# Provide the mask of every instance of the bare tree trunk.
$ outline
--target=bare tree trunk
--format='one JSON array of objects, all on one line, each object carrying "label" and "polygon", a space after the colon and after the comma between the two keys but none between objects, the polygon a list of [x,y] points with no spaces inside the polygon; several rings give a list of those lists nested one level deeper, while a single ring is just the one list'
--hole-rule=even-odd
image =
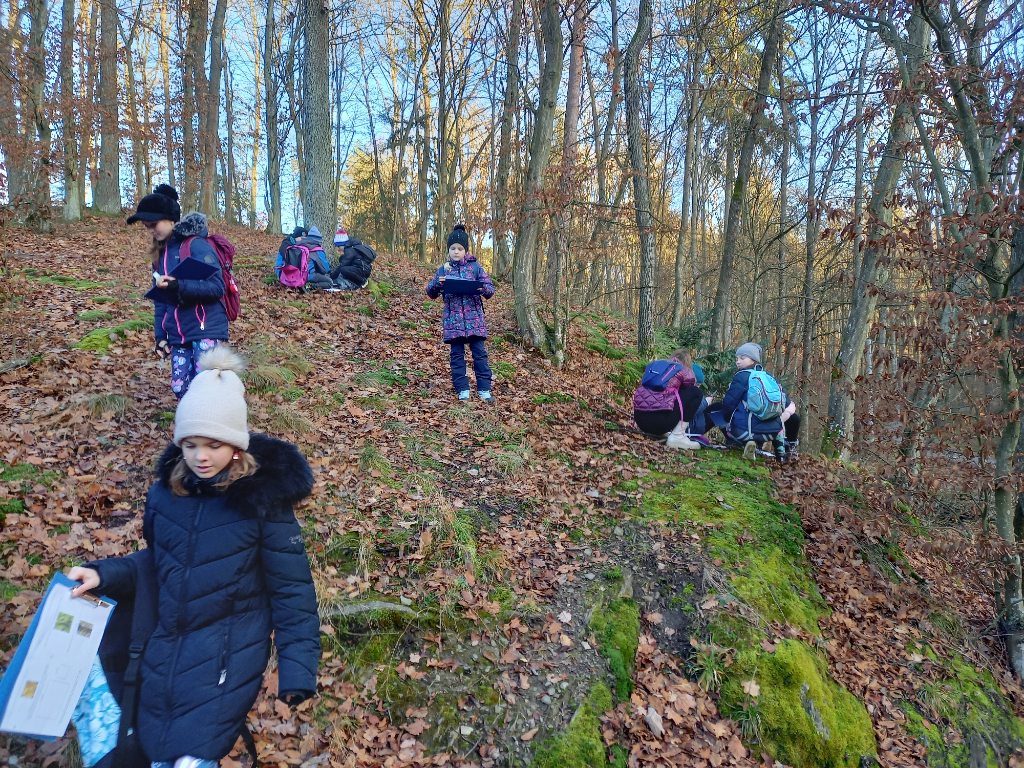
[{"label": "bare tree trunk", "polygon": [[655,345],[654,320],[654,281],[656,266],[656,257],[647,162],[645,157],[643,129],[641,123],[641,99],[639,79],[639,54],[651,34],[653,14],[652,0],[640,0],[639,12],[636,31],[627,47],[624,58],[624,91],[626,112],[627,140],[633,183],[635,214],[640,243],[640,286],[638,316],[638,351],[641,358],[645,359],[653,356]]},{"label": "bare tree trunk", "polygon": [[163,78],[164,98],[164,123],[165,145],[168,183],[172,186],[176,185],[174,150],[174,142],[171,111],[172,102],[170,88],[169,48],[168,43],[169,28],[167,19],[168,9],[168,0],[162,0],[160,8],[161,32],[159,38],[159,48],[160,66]]},{"label": "bare tree trunk", "polygon": [[63,213],[64,221],[73,222],[81,221],[83,201],[79,184],[80,164],[78,149],[78,132],[74,114],[74,80],[73,59],[75,32],[75,0],[62,0],[62,30],[59,72],[62,121],[64,208]]},{"label": "bare tree trunk", "polygon": [[133,46],[140,20],[138,14],[133,21],[132,27],[129,33],[125,34],[119,22],[119,26],[124,44],[128,117],[131,127],[131,138],[135,185],[135,204],[147,193],[145,162],[145,155],[142,136],[145,130],[139,119],[134,63],[132,58]]},{"label": "bare tree trunk", "polygon": [[211,61],[206,102],[202,123],[199,210],[211,217],[216,213],[216,171],[217,149],[220,145],[219,135],[220,113],[220,88],[223,75],[223,37],[227,0],[217,0],[210,35]]},{"label": "bare tree trunk", "polygon": [[27,221],[37,233],[48,233],[52,232],[50,170],[51,166],[51,129],[45,101],[46,65],[45,36],[49,20],[46,0],[31,0],[28,6],[30,25],[28,56],[28,113],[24,117],[25,122],[31,125],[30,135],[35,133],[34,192],[32,209]]},{"label": "bare tree trunk", "polygon": [[864,96],[867,62],[871,46],[870,32],[866,32],[863,50],[859,67],[855,115],[856,132],[855,163],[854,213],[853,226],[853,261],[852,265],[853,285],[853,292],[856,296],[860,273],[861,252],[863,247],[864,155],[866,129],[863,118],[865,97]]},{"label": "bare tree trunk", "polygon": [[540,13],[545,52],[538,106],[536,113],[527,175],[524,185],[521,219],[522,225],[516,240],[513,261],[513,279],[516,312],[520,333],[539,349],[546,350],[548,346],[547,332],[537,311],[534,283],[536,250],[539,231],[543,218],[542,207],[543,177],[549,161],[555,113],[563,63],[563,38],[557,0],[544,0]]},{"label": "bare tree trunk", "polygon": [[[207,113],[210,108],[208,101],[209,91],[205,69],[205,60],[209,11],[207,0],[192,0],[189,4],[189,21],[186,43],[182,61],[183,69],[184,97],[182,107],[183,153],[184,157],[182,190],[179,191],[182,210],[194,210],[199,203],[202,156],[204,152],[203,140]],[[197,118],[197,129],[192,121]]]},{"label": "bare tree trunk", "polygon": [[[703,293],[701,285],[701,271],[698,261],[697,236],[698,224],[702,202],[702,197],[699,193],[699,185],[700,159],[695,151],[691,166],[690,191],[689,261],[693,278],[694,310],[697,315],[703,311]],[[695,131],[694,147],[702,146],[703,126],[703,116],[698,113]],[[699,84],[695,82],[694,87]]]},{"label": "bare tree trunk", "polygon": [[[894,111],[885,148],[878,164],[869,205],[869,231],[864,243],[856,289],[848,320],[843,331],[838,358],[830,386],[827,435],[831,444],[824,445],[825,452],[833,455],[838,449],[844,457],[849,457],[849,437],[853,431],[856,382],[860,375],[868,333],[876,311],[879,296],[876,287],[887,280],[889,270],[880,263],[888,247],[887,240],[891,232],[893,217],[891,198],[896,188],[906,160],[905,146],[914,129],[910,104],[901,101]],[[908,65],[915,74],[921,65],[929,31],[919,12],[915,11],[907,22]]]},{"label": "bare tree trunk", "polygon": [[239,223],[236,213],[237,196],[236,191],[237,177],[234,156],[234,119],[233,98],[229,60],[225,51],[224,60],[224,80],[227,134],[227,139],[225,163],[225,180],[224,189],[225,201],[224,206],[226,223],[233,225]]},{"label": "bare tree trunk", "polygon": [[278,133],[278,85],[274,67],[275,51],[277,44],[277,37],[274,0],[267,0],[266,20],[263,45],[263,70],[265,97],[267,161],[267,194],[266,205],[268,217],[267,231],[276,234],[282,232],[282,208],[280,175],[281,171],[280,151]]},{"label": "bare tree trunk", "polygon": [[523,0],[513,0],[505,57],[507,72],[501,120],[499,157],[495,186],[495,223],[493,231],[495,246],[494,277],[505,278],[512,264],[508,238],[508,209],[509,179],[511,166],[512,138],[514,114],[519,94],[519,76],[518,59],[524,4]]},{"label": "bare tree trunk", "polygon": [[320,0],[306,0],[304,24],[305,51],[303,58],[303,107],[306,144],[306,172],[305,219],[308,225],[316,225],[325,236],[324,249],[330,258],[335,253],[330,235],[335,232],[337,221],[337,196],[334,184],[330,90],[330,17]]},{"label": "bare tree trunk", "polygon": [[787,257],[785,238],[788,222],[788,182],[791,147],[789,108],[785,95],[785,77],[783,67],[784,56],[780,55],[778,64],[779,87],[782,122],[782,146],[780,176],[778,264],[775,339],[776,358],[780,351],[779,347],[784,337],[785,315],[786,265]]},{"label": "bare tree trunk", "polygon": [[683,313],[684,287],[686,280],[686,243],[690,228],[689,223],[689,211],[691,199],[692,176],[696,167],[694,146],[698,104],[697,91],[695,86],[696,74],[699,70],[696,63],[696,51],[692,51],[695,60],[691,67],[691,76],[689,80],[689,103],[687,113],[683,182],[683,196],[680,211],[680,223],[675,258],[675,283],[672,314],[672,325],[677,327],[682,323]]},{"label": "bare tree trunk", "polygon": [[94,205],[98,211],[107,214],[120,215],[122,211],[120,187],[120,167],[119,162],[120,142],[118,97],[117,36],[118,19],[116,0],[100,0],[101,15],[100,70],[99,89],[100,93],[101,121],[100,135],[101,145],[98,177],[94,193]]},{"label": "bare tree trunk", "polygon": [[[85,110],[83,122],[85,126],[81,134],[80,156],[81,168],[79,175],[80,196],[84,204],[86,184],[88,182],[93,194],[93,204],[95,208],[95,192],[97,177],[97,167],[95,151],[95,133],[97,126],[96,96],[98,89],[100,66],[98,55],[80,57],[83,63],[88,63],[88,69],[82,72],[84,91],[84,98],[80,100]],[[90,0],[90,14],[83,47],[86,51],[97,51],[97,45],[99,25],[99,0]]]},{"label": "bare tree trunk", "polygon": [[559,368],[564,364],[568,330],[568,295],[565,284],[564,273],[571,246],[573,177],[575,170],[577,152],[578,130],[581,110],[585,28],[587,20],[587,8],[585,0],[575,0],[570,37],[570,58],[568,76],[566,110],[564,115],[562,165],[559,183],[559,207],[565,206],[554,215],[554,230],[552,238],[554,258],[552,301],[552,360]]},{"label": "bare tree trunk", "polygon": [[811,375],[812,371],[814,334],[815,329],[813,296],[814,286],[814,270],[817,245],[820,235],[820,209],[817,197],[819,190],[817,186],[817,156],[819,141],[818,120],[822,86],[822,75],[818,47],[820,40],[817,33],[817,17],[812,15],[811,24],[811,49],[813,86],[808,105],[809,134],[807,192],[807,208],[805,240],[805,267],[802,298],[804,323],[802,330],[802,347],[800,389],[797,408],[802,415],[800,427],[800,438],[806,448],[810,448],[808,436],[810,428]]},{"label": "bare tree trunk", "polygon": [[754,151],[766,105],[771,73],[775,65],[783,21],[782,0],[777,0],[765,39],[756,96],[741,150],[736,179],[732,190],[723,246],[723,254],[716,294],[709,342],[712,348],[720,349],[726,344],[725,331],[727,323],[727,312],[730,302],[737,242],[740,231],[739,227]]}]

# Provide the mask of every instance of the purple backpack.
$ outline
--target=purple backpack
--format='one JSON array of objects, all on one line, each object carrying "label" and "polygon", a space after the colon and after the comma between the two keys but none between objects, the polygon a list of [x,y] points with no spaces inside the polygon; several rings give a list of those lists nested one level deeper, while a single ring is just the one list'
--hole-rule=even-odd
[{"label": "purple backpack", "polygon": [[655,360],[648,364],[645,369],[640,383],[642,387],[657,392],[665,391],[670,381],[683,370],[683,366],[678,362],[663,360]]},{"label": "purple backpack", "polygon": [[307,283],[309,274],[308,266],[310,249],[306,246],[301,244],[290,245],[285,254],[285,262],[279,274],[279,281],[285,286],[301,288]]}]

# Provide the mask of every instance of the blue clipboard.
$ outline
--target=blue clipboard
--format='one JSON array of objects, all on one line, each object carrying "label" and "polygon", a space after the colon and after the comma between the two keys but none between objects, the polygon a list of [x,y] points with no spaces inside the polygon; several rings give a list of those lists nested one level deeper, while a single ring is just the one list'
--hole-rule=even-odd
[{"label": "blue clipboard", "polygon": [[[195,258],[188,258],[181,261],[168,275],[179,280],[206,280],[219,270],[221,266],[206,263]],[[156,302],[168,304],[178,304],[178,291],[154,287],[143,296]]]},{"label": "blue clipboard", "polygon": [[480,289],[486,285],[483,281],[457,278],[447,277],[442,286],[442,293],[448,295],[480,295]]},{"label": "blue clipboard", "polygon": [[[42,608],[55,586],[63,586],[71,588],[79,586],[79,582],[73,581],[61,573],[56,573],[50,583],[28,629],[23,636],[9,666],[0,679],[0,720],[2,720],[13,693],[16,680],[28,655],[32,640],[36,632],[42,612]],[[57,737],[22,734],[18,734],[26,737],[50,742],[55,741]],[[97,598],[115,607],[116,602],[106,597]]]}]

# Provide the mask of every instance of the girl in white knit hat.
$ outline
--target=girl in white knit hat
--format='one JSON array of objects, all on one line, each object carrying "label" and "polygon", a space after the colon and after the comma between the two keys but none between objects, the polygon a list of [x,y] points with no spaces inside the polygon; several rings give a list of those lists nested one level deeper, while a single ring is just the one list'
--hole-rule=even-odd
[{"label": "girl in white knit hat", "polygon": [[320,647],[316,597],[300,528],[292,507],[312,492],[312,470],[295,445],[248,431],[241,359],[224,345],[202,355],[198,373],[177,407],[173,444],[165,450],[146,501],[143,529],[148,551],[70,569],[70,578],[83,582],[75,594],[94,588],[118,601],[133,599],[144,567],[155,570],[158,619],[143,652],[136,729],[146,754],[156,768],[169,768],[178,761],[196,768],[213,768],[233,747],[260,690],[269,656],[272,632],[278,655],[279,698],[292,706],[315,694]]}]

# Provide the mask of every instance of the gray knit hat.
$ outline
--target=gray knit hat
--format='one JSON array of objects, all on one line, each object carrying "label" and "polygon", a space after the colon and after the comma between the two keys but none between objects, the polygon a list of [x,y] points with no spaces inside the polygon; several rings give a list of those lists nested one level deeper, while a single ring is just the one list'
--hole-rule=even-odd
[{"label": "gray knit hat", "polygon": [[758,364],[762,364],[763,350],[759,344],[752,342],[748,342],[741,345],[736,351],[736,357],[744,356],[753,360]]},{"label": "gray knit hat", "polygon": [[247,450],[249,443],[244,385],[239,377],[245,368],[244,361],[226,345],[220,345],[202,354],[198,363],[199,372],[192,381],[177,407],[175,420],[174,443],[179,446],[183,440],[192,437],[202,437],[221,441],[242,450]]}]

